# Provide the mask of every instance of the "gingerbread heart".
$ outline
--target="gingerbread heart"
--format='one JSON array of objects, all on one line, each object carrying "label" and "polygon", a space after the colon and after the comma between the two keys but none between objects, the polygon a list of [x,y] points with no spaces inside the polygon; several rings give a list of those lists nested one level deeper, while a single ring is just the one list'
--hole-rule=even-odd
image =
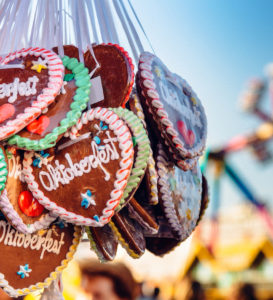
[{"label": "gingerbread heart", "polygon": [[166,66],[162,63],[158,57],[145,51],[140,57],[139,66],[139,81],[140,87],[146,100],[146,103],[153,118],[158,125],[159,133],[168,141],[174,152],[182,158],[192,158],[201,155],[204,148],[206,140],[207,124],[205,112],[201,102],[186,81],[179,76],[169,71]]},{"label": "gingerbread heart", "polygon": [[64,269],[72,258],[75,252],[81,236],[81,228],[72,226],[73,225],[61,226],[58,224],[53,224],[50,228],[34,234],[26,234],[20,233],[13,228],[4,220],[0,220],[0,249],[1,253],[0,260],[0,287],[12,297],[16,297],[28,294],[39,289],[47,288],[51,282],[55,280],[57,275]]},{"label": "gingerbread heart", "polygon": [[3,213],[12,226],[22,233],[29,234],[48,227],[56,218],[56,217],[50,215],[48,211],[35,199],[29,190],[22,173],[23,166],[22,165],[22,153],[14,148],[10,147],[6,151],[8,159],[9,172],[8,173],[6,185],[6,189],[0,197],[0,208]]},{"label": "gingerbread heart", "polygon": [[133,136],[134,150],[134,162],[129,179],[122,198],[118,207],[117,210],[119,210],[128,203],[133,196],[136,190],[144,176],[150,152],[151,151],[148,137],[141,121],[134,113],[126,109],[120,107],[111,109],[125,122]]},{"label": "gingerbread heart", "polygon": [[113,232],[109,224],[107,224],[102,227],[85,227],[85,230],[88,236],[88,238],[90,242],[91,249],[95,252],[98,258],[101,262],[112,261],[115,257],[117,252],[118,244],[118,240],[116,236]]},{"label": "gingerbread heart", "polygon": [[17,134],[11,137],[8,141],[8,145],[15,145],[20,148],[37,151],[46,149],[54,146],[64,133],[71,127],[76,124],[76,122],[80,117],[82,112],[86,107],[89,100],[90,85],[90,80],[87,68],[86,69],[82,63],[79,63],[77,59],[64,56],[62,60],[65,67],[65,73],[63,85],[59,95],[56,98],[54,102],[48,108],[47,112],[32,122],[24,129]]},{"label": "gingerbread heart", "polygon": [[[0,140],[5,139],[19,131],[40,115],[43,109],[53,102],[60,90],[62,85],[64,68],[61,59],[54,53],[48,50],[41,48],[29,48],[11,53],[1,60],[0,73],[0,135]],[[3,112],[7,113],[6,117],[3,116]],[[17,65],[12,69],[13,63]],[[9,65],[8,69],[6,65]]]},{"label": "gingerbread heart", "polygon": [[161,145],[159,145],[156,161],[157,170],[159,178],[158,180],[159,200],[164,214],[177,238],[184,241],[192,232],[196,226],[199,218],[201,204],[202,182],[202,177],[199,165],[197,164],[192,170],[184,171],[174,165],[172,161],[169,160]]},{"label": "gingerbread heart", "polygon": [[[102,85],[104,98],[103,100],[93,104],[91,107],[95,107],[99,106],[104,107],[117,107],[122,106],[124,107],[129,98],[134,82],[134,67],[128,53],[123,48],[116,44],[101,44],[93,46],[94,55],[99,65],[92,78],[100,77]],[[84,55],[85,66],[92,72],[96,66],[96,62],[89,49]]]},{"label": "gingerbread heart", "polygon": [[94,226],[102,226],[110,220],[123,195],[132,166],[134,153],[132,139],[129,129],[115,113],[105,108],[95,108],[84,113],[76,126],[71,128],[70,137],[62,138],[56,146],[55,153],[48,153],[38,154],[33,152],[25,153],[24,166],[24,174],[30,190],[36,199],[49,210],[63,219],[79,225]]}]

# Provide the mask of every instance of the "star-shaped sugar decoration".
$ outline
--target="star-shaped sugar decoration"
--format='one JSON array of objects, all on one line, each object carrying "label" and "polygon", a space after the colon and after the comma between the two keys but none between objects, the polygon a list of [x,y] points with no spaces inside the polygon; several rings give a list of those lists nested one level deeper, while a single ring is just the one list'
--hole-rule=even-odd
[{"label": "star-shaped sugar decoration", "polygon": [[160,68],[156,66],[155,69],[155,73],[159,79],[160,78],[162,77],[162,73]]},{"label": "star-shaped sugar decoration", "polygon": [[36,70],[39,74],[42,70],[43,69],[47,69],[47,62],[46,60],[42,60],[42,59],[40,56],[37,61],[32,61],[33,67],[32,65],[31,70]]},{"label": "star-shaped sugar decoration", "polygon": [[83,208],[87,209],[91,204],[95,206],[96,204],[95,199],[94,201],[94,196],[93,196],[91,191],[89,189],[85,192],[87,193],[81,193],[82,200],[81,205]]},{"label": "star-shaped sugar decoration", "polygon": [[23,265],[25,266],[21,265],[20,264],[19,271],[17,273],[22,279],[26,277],[29,277],[29,273],[33,271],[30,268],[29,270],[29,265],[27,264]]}]

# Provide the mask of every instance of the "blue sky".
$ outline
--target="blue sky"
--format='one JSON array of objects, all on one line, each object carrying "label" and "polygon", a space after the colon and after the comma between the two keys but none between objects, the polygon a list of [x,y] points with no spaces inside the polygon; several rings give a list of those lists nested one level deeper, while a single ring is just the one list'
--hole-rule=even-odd
[{"label": "blue sky", "polygon": [[[238,102],[238,97],[250,78],[258,76],[264,76],[264,66],[273,60],[273,23],[272,19],[273,1],[267,0],[227,0],[192,0],[182,1],[176,0],[131,0],[156,53],[172,71],[184,77],[192,86],[199,96],[205,107],[207,113],[209,125],[208,138],[208,146],[217,147],[237,134],[251,131],[259,122],[256,118],[241,111]],[[273,163],[263,166],[253,160],[249,150],[242,153],[235,154],[230,157],[231,162],[261,198],[268,203],[273,201],[271,182],[273,177]],[[223,207],[243,200],[228,181],[224,179],[222,193],[222,203]],[[264,99],[264,105],[269,107],[269,99]],[[147,50],[151,49],[142,37]]]}]

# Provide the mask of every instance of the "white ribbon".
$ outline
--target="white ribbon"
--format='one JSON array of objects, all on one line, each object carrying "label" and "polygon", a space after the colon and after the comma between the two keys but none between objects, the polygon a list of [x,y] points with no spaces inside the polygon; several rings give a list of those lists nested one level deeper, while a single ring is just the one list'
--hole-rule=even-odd
[{"label": "white ribbon", "polygon": [[[97,32],[97,28],[95,22],[95,17],[93,5],[93,2],[89,0],[86,0],[86,3],[88,10],[91,23],[93,36],[94,42],[98,44],[99,42],[98,34]],[[91,42],[90,40],[89,43]]]}]

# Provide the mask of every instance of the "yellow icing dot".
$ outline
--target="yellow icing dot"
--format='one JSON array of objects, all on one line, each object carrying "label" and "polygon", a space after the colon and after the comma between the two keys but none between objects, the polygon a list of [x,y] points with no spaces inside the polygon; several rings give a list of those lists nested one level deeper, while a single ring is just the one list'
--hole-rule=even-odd
[{"label": "yellow icing dot", "polygon": [[187,209],[186,214],[188,220],[191,220],[191,210],[189,209]]},{"label": "yellow icing dot", "polygon": [[157,77],[161,78],[162,74],[161,75],[161,70],[157,67],[155,67],[155,72],[157,76]]},{"label": "yellow icing dot", "polygon": [[197,103],[196,98],[195,97],[191,97],[191,100],[195,106]]}]

